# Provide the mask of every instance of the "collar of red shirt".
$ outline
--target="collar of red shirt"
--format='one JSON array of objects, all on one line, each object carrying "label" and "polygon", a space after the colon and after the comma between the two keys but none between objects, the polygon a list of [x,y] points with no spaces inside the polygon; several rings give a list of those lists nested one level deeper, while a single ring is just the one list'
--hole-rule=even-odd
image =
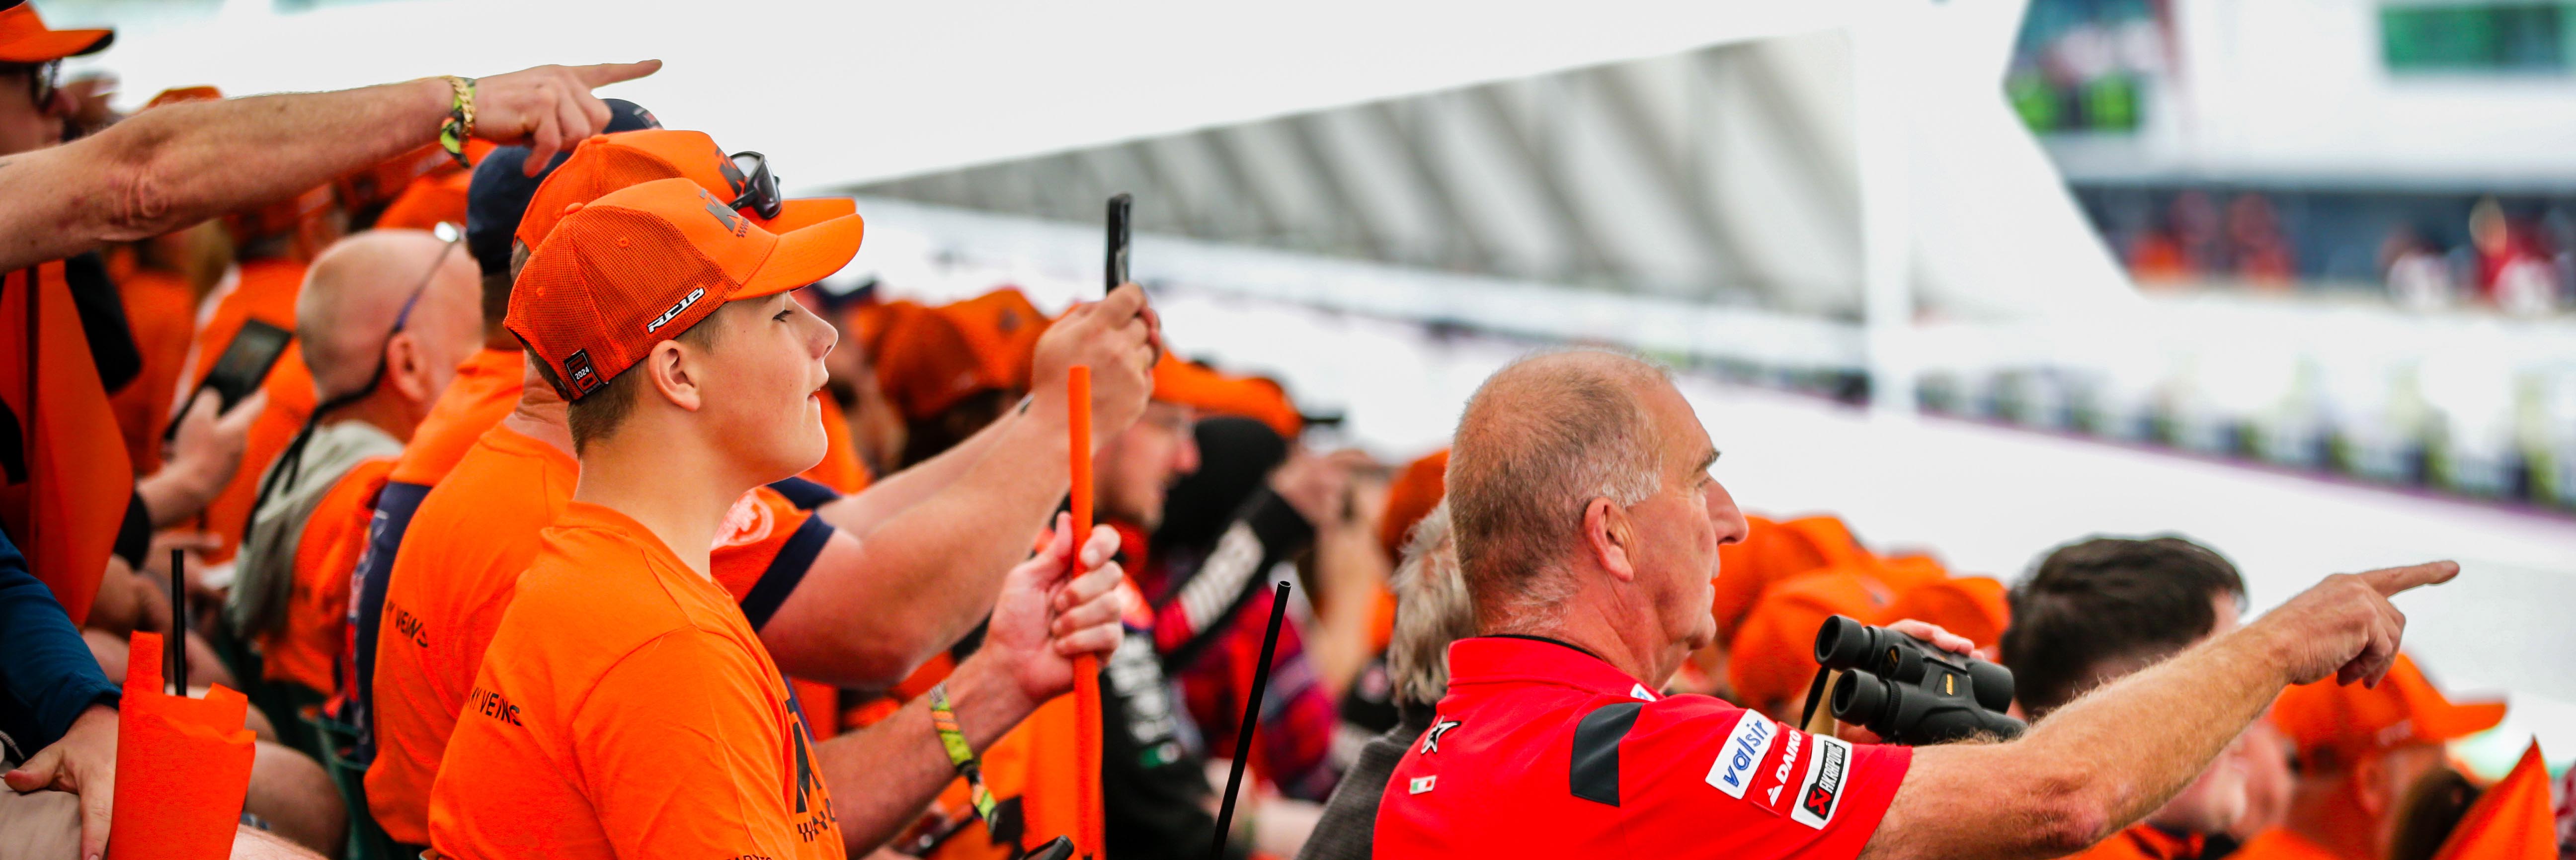
[{"label": "collar of red shirt", "polygon": [[1623,696],[1651,702],[1659,698],[1649,687],[1582,648],[1559,640],[1519,635],[1496,635],[1460,639],[1449,646],[1451,685],[1490,683],[1530,683],[1566,686],[1604,695]]}]

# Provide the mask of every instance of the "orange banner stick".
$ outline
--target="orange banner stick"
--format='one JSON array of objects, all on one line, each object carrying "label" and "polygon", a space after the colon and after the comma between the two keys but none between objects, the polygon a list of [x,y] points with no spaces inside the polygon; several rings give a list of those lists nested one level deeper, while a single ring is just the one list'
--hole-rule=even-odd
[{"label": "orange banner stick", "polygon": [[[1074,835],[1075,855],[1086,859],[1105,857],[1105,820],[1101,776],[1102,745],[1104,722],[1099,681],[1101,670],[1097,656],[1085,655],[1074,659],[1077,738],[1075,771],[1080,781],[1075,807],[1080,830]],[[1068,372],[1069,457],[1071,484],[1071,513],[1077,557],[1094,526],[1094,498],[1091,432],[1091,376],[1089,367],[1075,364]]]}]

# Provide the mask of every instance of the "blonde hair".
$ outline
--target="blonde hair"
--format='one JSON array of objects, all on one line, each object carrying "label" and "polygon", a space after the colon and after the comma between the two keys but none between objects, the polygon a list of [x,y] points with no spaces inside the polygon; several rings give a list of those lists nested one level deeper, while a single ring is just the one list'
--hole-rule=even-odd
[{"label": "blonde hair", "polygon": [[1447,651],[1450,642],[1476,635],[1475,608],[1457,562],[1448,507],[1445,500],[1413,527],[1391,582],[1398,604],[1388,651],[1389,672],[1397,704],[1433,705],[1444,696],[1448,678]]}]

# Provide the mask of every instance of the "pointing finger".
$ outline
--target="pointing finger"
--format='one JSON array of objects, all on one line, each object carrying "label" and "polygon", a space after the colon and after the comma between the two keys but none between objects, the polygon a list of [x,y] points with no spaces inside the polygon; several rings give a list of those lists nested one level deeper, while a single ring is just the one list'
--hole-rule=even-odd
[{"label": "pointing finger", "polygon": [[569,72],[586,86],[594,88],[608,84],[640,78],[654,73],[662,67],[662,61],[655,59],[629,63],[610,63],[570,67]]},{"label": "pointing finger", "polygon": [[2456,562],[2445,560],[2403,567],[2389,568],[2366,572],[2359,575],[2383,596],[2391,596],[2420,586],[2444,583],[2455,577],[2460,569]]}]

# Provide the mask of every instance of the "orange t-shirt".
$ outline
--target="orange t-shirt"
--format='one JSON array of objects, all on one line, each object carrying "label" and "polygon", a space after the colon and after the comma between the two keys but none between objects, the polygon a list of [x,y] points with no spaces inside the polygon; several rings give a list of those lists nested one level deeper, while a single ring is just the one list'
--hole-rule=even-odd
[{"label": "orange t-shirt", "polygon": [[[205,554],[206,562],[217,565],[233,558],[245,533],[262,475],[300,429],[316,404],[310,373],[300,356],[300,342],[285,349],[261,386],[268,395],[266,409],[250,426],[239,471],[200,516],[201,528],[221,538],[221,545]],[[187,388],[192,391],[202,382],[247,319],[255,318],[293,331],[295,324],[294,307],[306,266],[286,259],[243,262],[236,287],[220,299],[212,316],[198,334]]]},{"label": "orange t-shirt", "polygon": [[840,858],[846,853],[823,779],[811,766],[810,736],[787,683],[724,586],[688,568],[642,525],[609,508],[574,501],[542,536],[543,547],[523,576],[475,680],[432,793],[432,849],[447,857],[668,858]]},{"label": "orange t-shirt", "polygon": [[457,368],[456,376],[415,430],[389,479],[393,481],[425,486],[435,485],[448,473],[481,436],[515,408],[522,394],[523,356],[519,351],[479,349]]},{"label": "orange t-shirt", "polygon": [[346,640],[346,620],[352,572],[365,545],[376,501],[395,460],[377,457],[356,463],[316,504],[297,542],[290,597],[283,629],[261,636],[262,674],[266,680],[292,682],[326,695],[339,692],[336,671]]},{"label": "orange t-shirt", "polygon": [[2196,860],[2203,852],[2204,840],[2199,834],[2177,834],[2140,822],[2081,852],[2068,856],[2062,860]]},{"label": "orange t-shirt", "polygon": [[171,416],[175,393],[195,330],[196,302],[191,286],[181,275],[155,270],[138,270],[119,281],[118,290],[131,332],[142,359],[140,375],[110,397],[131,459],[137,473],[148,474],[160,466],[162,436]]},{"label": "orange t-shirt", "polygon": [[2275,827],[2261,832],[2250,838],[2230,856],[2231,860],[2347,860],[2340,855],[2284,828]]},{"label": "orange t-shirt", "polygon": [[[420,503],[406,532],[388,580],[373,675],[373,710],[377,755],[366,775],[370,809],[389,836],[404,843],[428,843],[431,788],[452,731],[518,581],[539,551],[539,530],[558,519],[571,501],[579,463],[561,449],[501,425],[488,430]],[[717,580],[758,627],[782,603],[831,534],[831,528],[768,488],[760,488],[730,513],[712,559]]]}]

